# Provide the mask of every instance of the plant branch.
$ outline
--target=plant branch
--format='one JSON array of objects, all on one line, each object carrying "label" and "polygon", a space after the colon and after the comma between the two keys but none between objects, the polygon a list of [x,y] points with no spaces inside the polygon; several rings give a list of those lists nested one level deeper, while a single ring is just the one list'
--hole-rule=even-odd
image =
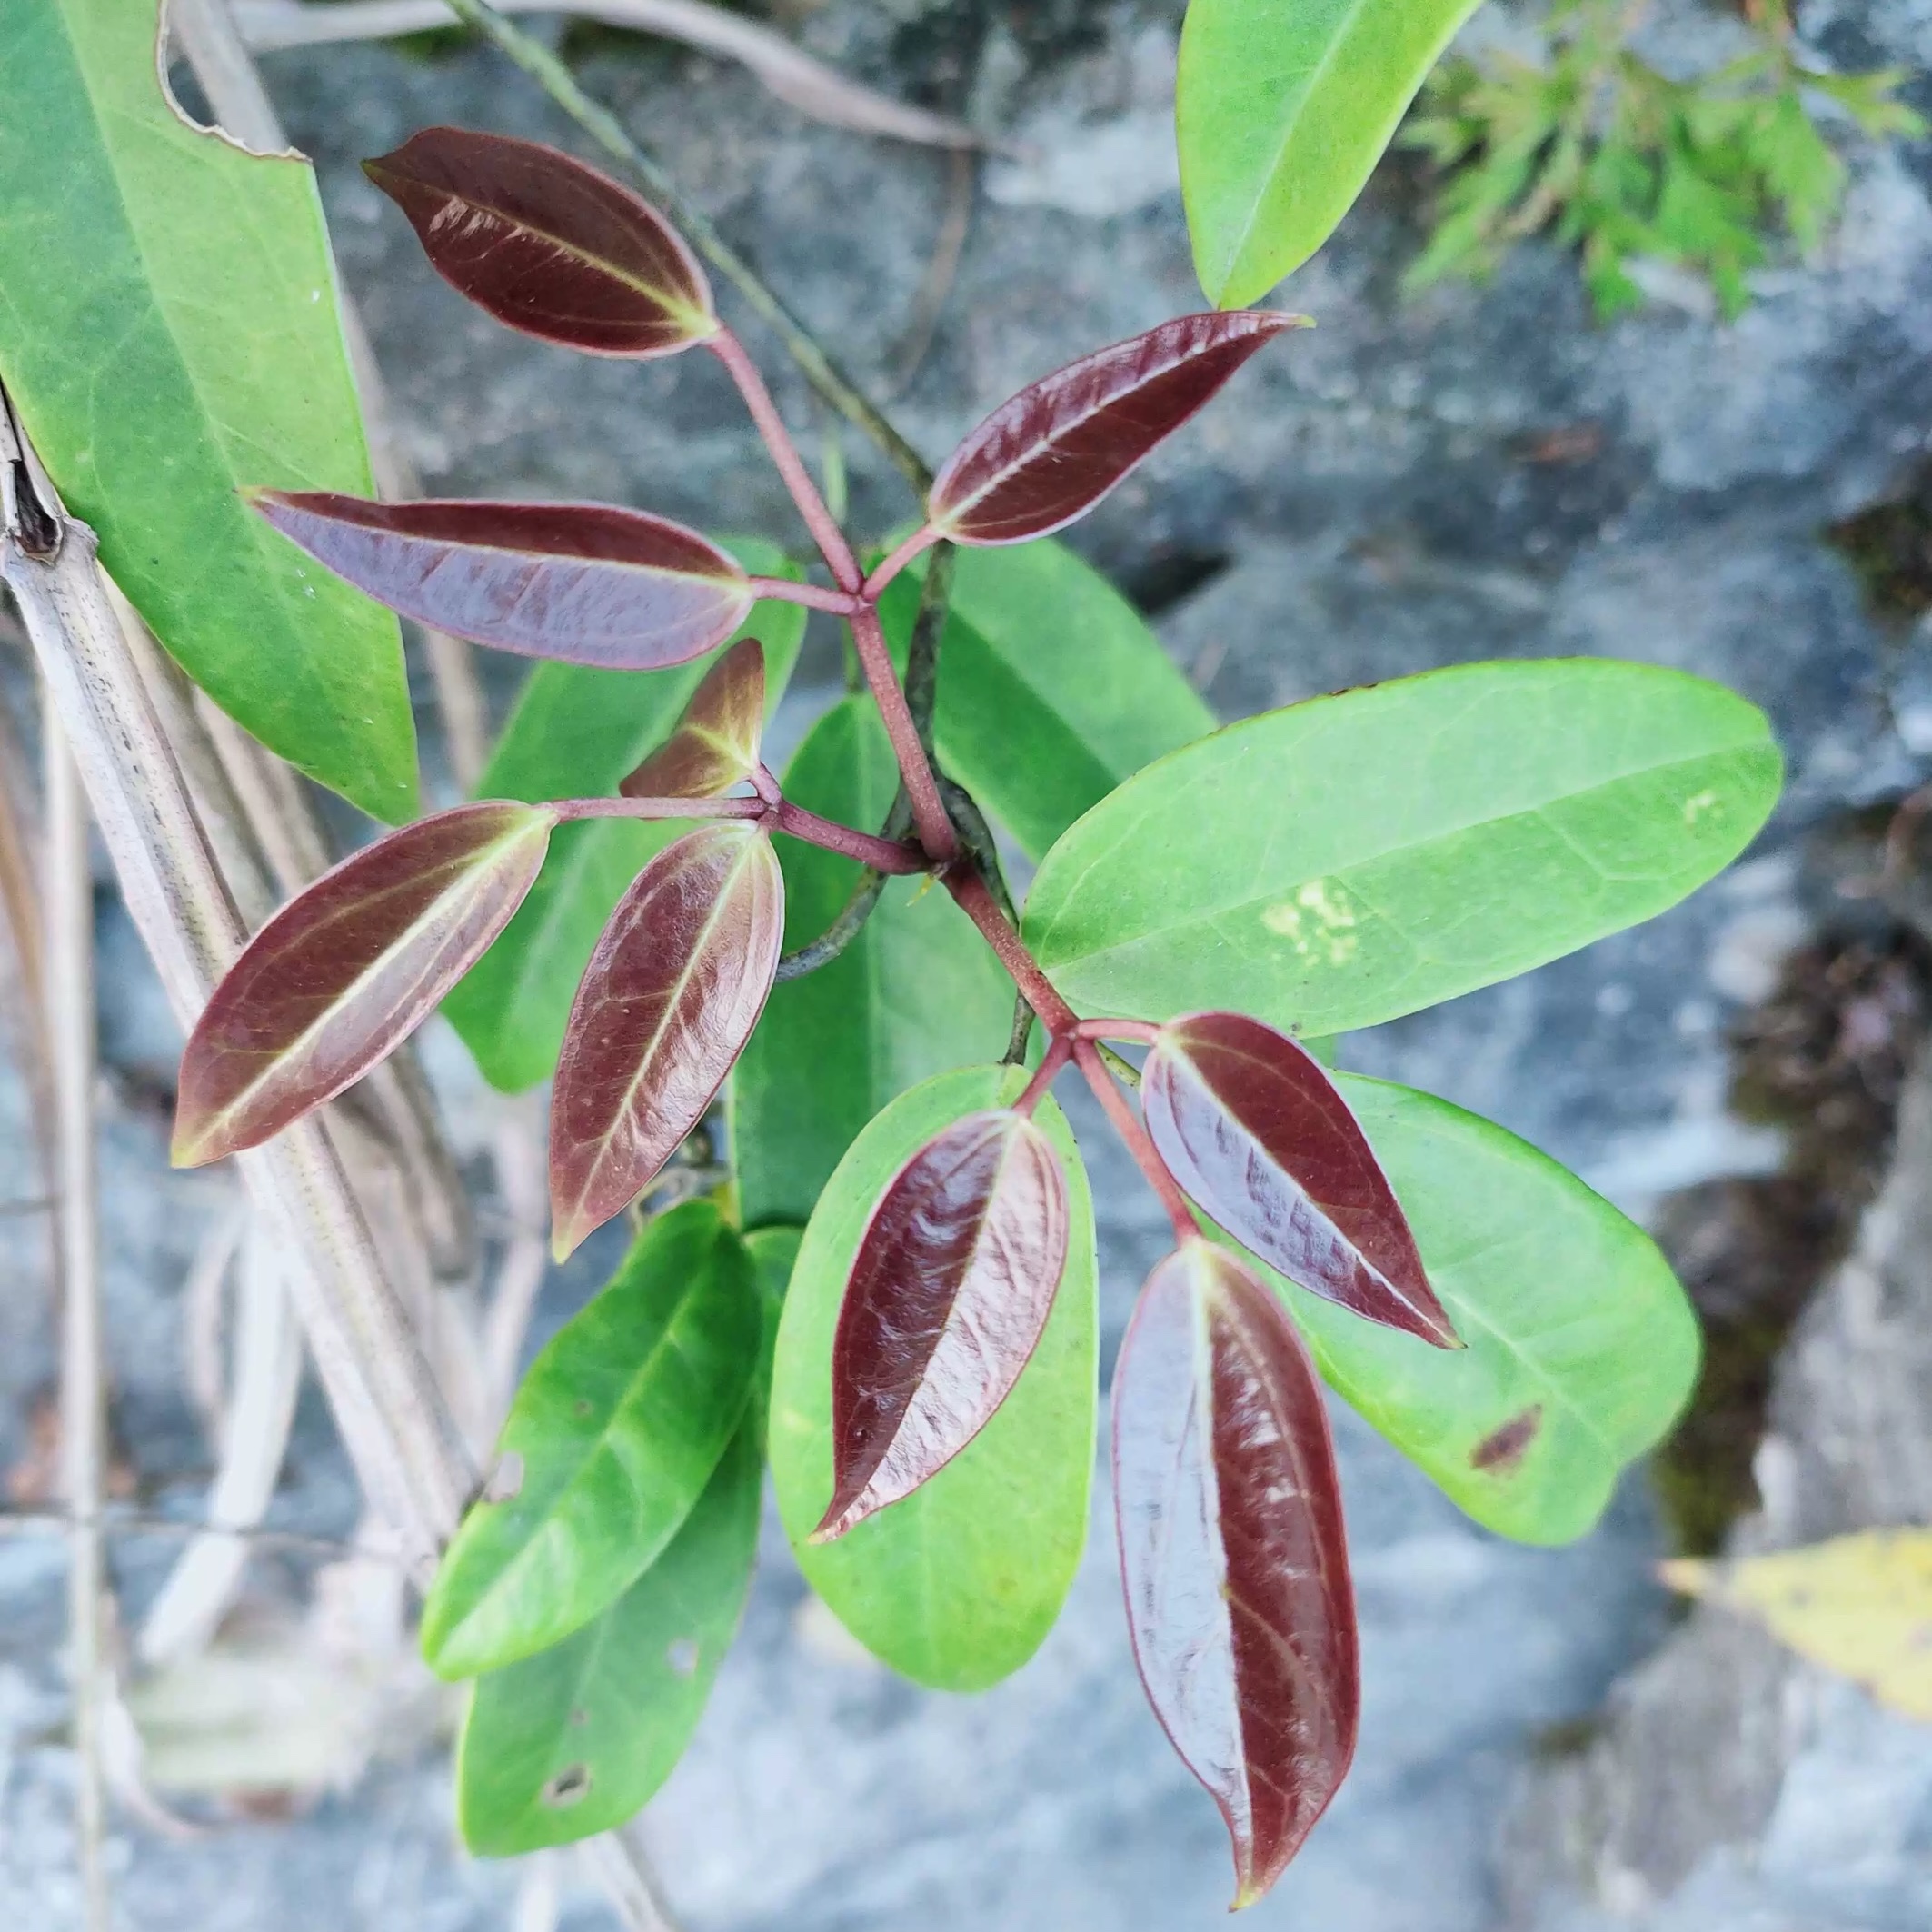
[{"label": "plant branch", "polygon": [[549,802],[548,806],[561,823],[596,818],[758,820],[771,810],[765,801],[758,797],[723,796],[705,798],[690,797],[588,798]]},{"label": "plant branch", "polygon": [[722,326],[705,344],[726,367],[738,389],[772,459],[836,582],[847,593],[858,593],[863,577],[847,539],[828,510],[815,483],[792,439],[761,373],[732,331]]},{"label": "plant branch", "polygon": [[772,819],[777,829],[822,848],[856,860],[881,875],[908,875],[927,871],[929,862],[923,851],[908,843],[871,835],[831,821],[782,800],[772,812]]},{"label": "plant branch", "polygon": [[920,555],[941,540],[940,533],[928,526],[921,526],[880,563],[864,580],[863,595],[875,602],[887,585]]},{"label": "plant branch", "polygon": [[[741,14],[698,0],[503,0],[503,11],[513,14],[560,14],[675,40],[743,65],[778,98],[824,124],[859,133],[966,154],[992,144],[974,128],[878,93],[814,59],[784,35]],[[347,0],[347,4],[309,5],[298,0],[238,0],[234,12],[249,45],[258,51],[393,37],[446,26],[448,15],[442,0]]]},{"label": "plant branch", "polygon": [[855,606],[856,599],[853,593],[787,579],[754,576],[748,580],[756,597],[790,603],[847,617]]},{"label": "plant branch", "polygon": [[920,839],[929,857],[941,864],[954,858],[958,849],[957,835],[942,802],[929,755],[897,676],[875,608],[866,605],[854,612],[849,621],[859,658],[895,754]]},{"label": "plant branch", "polygon": [[105,1816],[102,1718],[104,1553],[97,1519],[103,1497],[105,1429],[94,1111],[95,1062],[93,901],[85,799],[61,723],[50,702],[45,710],[46,883],[45,888],[47,1017],[52,1052],[60,1284],[63,1306],[60,1420],[64,1498],[77,1519],[71,1535],[68,1603],[76,1757],[75,1834],[86,1932],[109,1932],[109,1909],[104,1859]]},{"label": "plant branch", "polygon": [[1076,1038],[1072,1053],[1088,1082],[1168,1213],[1178,1242],[1200,1236],[1200,1229],[1188,1202],[1153,1144],[1144,1124],[1114,1081],[1092,1041]]},{"label": "plant branch", "polygon": [[841,913],[819,938],[780,960],[774,979],[779,981],[802,977],[825,966],[840,956],[858,935],[876,906],[887,881],[884,874],[867,868]]},{"label": "plant branch", "polygon": [[942,542],[934,546],[923,583],[908,652],[904,683],[908,703],[929,758],[934,758],[934,722],[937,701],[939,652],[948,621],[957,553],[954,545]]},{"label": "plant branch", "polygon": [[[0,474],[6,482],[0,570],[19,607],[134,920],[179,1021],[189,1027],[246,939],[117,618],[103,590],[92,530],[69,519],[8,418],[0,433]],[[253,1195],[284,1231],[293,1250],[292,1286],[324,1388],[364,1489],[402,1537],[417,1573],[425,1575],[464,1505],[473,1478],[441,1397],[395,1295],[334,1146],[318,1122],[304,1122],[237,1160]]]},{"label": "plant branch", "polygon": [[916,451],[833,362],[827,351],[742,255],[724,240],[710,219],[660,163],[630,136],[614,115],[583,91],[564,63],[483,0],[446,0],[452,13],[475,29],[539,84],[556,105],[642,184],[702,256],[734,286],[751,308],[772,329],[813,389],[835,411],[874,443],[921,495],[932,474]]},{"label": "plant branch", "polygon": [[941,875],[950,892],[988,941],[1031,1006],[1053,1035],[1071,1034],[1078,1025],[1078,1017],[1053,986],[1023,944],[1012,924],[994,901],[984,878],[966,865],[956,865]]}]

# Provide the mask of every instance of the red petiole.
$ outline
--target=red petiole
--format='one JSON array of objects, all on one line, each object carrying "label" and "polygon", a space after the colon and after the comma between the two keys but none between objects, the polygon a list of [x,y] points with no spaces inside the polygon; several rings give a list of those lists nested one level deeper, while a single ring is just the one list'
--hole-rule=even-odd
[{"label": "red petiole", "polygon": [[[1150,1022],[1130,1020],[1081,1020],[1049,981],[974,867],[961,861],[959,842],[886,642],[876,607],[886,586],[941,536],[929,523],[906,539],[867,576],[861,577],[850,545],[826,506],[754,365],[734,335],[723,329],[708,343],[733,376],[771,455],[840,587],[833,592],[777,580],[754,579],[757,592],[845,616],[865,676],[888,735],[911,802],[920,846],[902,845],[833,823],[783,801],[769,772],[754,773],[758,800],[617,802],[617,807],[652,807],[707,805],[711,816],[765,817],[779,829],[891,874],[934,869],[994,951],[1049,1033],[1042,1062],[1016,1102],[1016,1110],[1028,1116],[1068,1062],[1077,1063],[1169,1214],[1179,1240],[1199,1236],[1199,1223],[1139,1116],[1107,1069],[1097,1042],[1108,1038],[1151,1043],[1159,1030]],[[655,808],[636,816],[679,815]]]},{"label": "red petiole", "polygon": [[847,540],[827,507],[802,459],[792,442],[761,373],[735,335],[727,328],[721,328],[705,342],[729,371],[780,474],[840,587],[851,593],[860,591],[863,576]]}]

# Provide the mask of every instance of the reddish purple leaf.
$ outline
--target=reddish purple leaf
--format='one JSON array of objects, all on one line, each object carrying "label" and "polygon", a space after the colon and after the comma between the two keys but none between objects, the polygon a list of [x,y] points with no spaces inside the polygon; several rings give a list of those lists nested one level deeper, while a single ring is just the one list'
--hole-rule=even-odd
[{"label": "reddish purple leaf", "polygon": [[458,807],[402,828],[352,856],[274,914],[223,979],[194,1029],[182,1061],[172,1155],[176,1165],[196,1166],[262,1142],[361,1078],[423,1022],[508,922],[540,871],[555,817],[545,806],[484,802]]},{"label": "reddish purple leaf", "polygon": [[1123,1342],[1113,1386],[1113,1482],[1125,1594],[1137,1663],[1150,1703],[1179,1754],[1219,1804],[1234,1844],[1239,1907],[1256,1901],[1277,1881],[1337,1791],[1354,1755],[1359,1711],[1358,1637],[1332,1444],[1320,1389],[1300,1338],[1279,1300],[1240,1261],[1202,1240],[1190,1240],[1148,1278]]},{"label": "reddish purple leaf", "polygon": [[685,707],[672,734],[622,782],[620,792],[628,798],[697,798],[719,796],[752,776],[759,763],[765,702],[764,657],[759,641],[746,638],[728,650],[706,673]]},{"label": "reddish purple leaf", "polygon": [[1326,1070],[1291,1038],[1251,1018],[1225,1011],[1179,1017],[1162,1027],[1146,1064],[1141,1090],[1143,1112],[1155,1145],[1183,1190],[1244,1246],[1302,1287],[1373,1320],[1447,1349],[1462,1346],[1429,1283],[1407,1220],[1369,1144]]},{"label": "reddish purple leaf", "polygon": [[1307,318],[1270,311],[1239,311],[1184,316],[1076,362],[1019,393],[972,431],[944,464],[929,493],[929,523],[955,543],[987,545],[1016,543],[1046,534],[1088,513],[1164,439],[1190,420],[1257,350],[1284,328],[1307,325]]},{"label": "reddish purple leaf", "polygon": [[417,134],[393,153],[363,164],[369,177],[404,211],[436,271],[457,290],[511,327],[559,344],[596,354],[643,358],[672,354],[715,334],[719,326],[704,274],[686,244],[652,207],[605,174],[547,145],[448,127],[433,127]]},{"label": "reddish purple leaf", "polygon": [[650,670],[684,662],[713,648],[741,622],[754,600],[750,582],[735,560],[692,531],[649,514],[614,506],[586,503],[531,504],[434,500],[390,504],[328,493],[257,491],[250,500],[270,523],[337,574],[390,608],[438,630],[521,654],[612,669]]},{"label": "reddish purple leaf", "polygon": [[879,1200],[862,1237],[841,1308],[832,1358],[833,1498],[811,1540],[827,1542],[917,1489],[970,1444],[1008,1396],[1041,1339],[1065,1266],[1069,1222],[1064,1177],[1048,1139],[1031,1120],[1008,1109],[970,1114],[929,1140],[895,1176]]},{"label": "reddish purple leaf", "polygon": [[652,1180],[703,1115],[757,1021],[775,975],[783,928],[783,880],[766,832],[742,822],[722,822],[682,836],[651,861],[621,900],[585,970],[572,1011],[553,1090],[550,1165],[554,1251],[561,1260],[597,1227],[622,1211]]}]

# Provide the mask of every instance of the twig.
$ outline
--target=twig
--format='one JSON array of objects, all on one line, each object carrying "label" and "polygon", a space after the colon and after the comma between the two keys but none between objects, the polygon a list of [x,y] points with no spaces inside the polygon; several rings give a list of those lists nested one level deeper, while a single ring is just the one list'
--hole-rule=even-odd
[{"label": "twig", "polygon": [[[29,450],[13,434],[10,419],[0,435],[0,477],[7,483],[0,513],[0,573],[14,594],[74,753],[132,916],[179,1021],[188,1027],[244,943],[244,932],[189,799],[180,767],[161,730],[124,631],[103,589],[93,531],[67,518]],[[425,1573],[463,1509],[472,1481],[440,1397],[400,1308],[337,1156],[318,1122],[304,1122],[238,1160],[252,1194],[284,1230],[301,1263],[291,1281],[323,1381],[364,1489],[405,1539],[411,1557]]]},{"label": "twig", "polygon": [[[34,782],[26,753],[18,740],[10,711],[0,703],[0,917],[4,917],[11,952],[7,1005],[9,1030],[15,1033],[20,1064],[35,1120],[53,1119],[53,1080],[45,982],[45,944],[36,861],[41,843],[33,807]],[[32,1136],[45,1199],[52,1202],[57,1192],[52,1150],[45,1135]]]},{"label": "twig", "polygon": [[830,927],[814,941],[781,959],[774,978],[781,981],[802,977],[830,964],[851,944],[871,914],[886,885],[886,875],[866,867],[849,901]]},{"label": "twig", "polygon": [[662,164],[630,136],[613,114],[585,94],[560,58],[517,27],[485,0],[446,0],[453,14],[479,31],[541,85],[557,105],[642,184],[704,258],[724,276],[774,334],[813,388],[832,408],[868,436],[922,494],[932,474],[916,451],[833,362],[827,351],[742,255],[726,242],[708,217]]},{"label": "twig", "polygon": [[248,1230],[242,1260],[233,1399],[227,1404],[217,1475],[209,1495],[208,1517],[225,1528],[198,1535],[177,1560],[137,1634],[134,1652],[143,1663],[155,1668],[206,1647],[235,1594],[245,1563],[249,1546],[232,1530],[258,1527],[272,1499],[287,1446],[299,1383],[301,1362],[300,1340],[287,1302],[279,1260],[259,1217]]},{"label": "twig", "polygon": [[60,1415],[63,1494],[76,1520],[71,1534],[68,1604],[76,1753],[75,1832],[86,1932],[108,1932],[109,1908],[103,1854],[105,1824],[101,1721],[103,1548],[95,1519],[103,1501],[105,1428],[94,1137],[95,1024],[93,905],[85,802],[59,718],[50,702],[42,726],[46,805],[45,944],[48,1031],[51,1043],[63,1328]]},{"label": "twig", "polygon": [[974,154],[961,148],[951,155],[945,208],[931,254],[919,287],[897,358],[891,393],[896,398],[909,391],[928,354],[963,257],[977,194],[978,171]]},{"label": "twig", "polygon": [[248,1220],[246,1202],[239,1199],[224,1209],[202,1238],[182,1288],[185,1381],[210,1446],[218,1453],[227,1428],[228,1380],[222,1345],[224,1292],[230,1269],[239,1250]]},{"label": "twig", "polygon": [[[738,14],[695,0],[504,0],[505,14],[563,14],[669,38],[743,65],[777,97],[820,122],[860,133],[959,152],[989,145],[986,137],[961,123],[878,94],[810,56],[786,37]],[[304,5],[297,0],[238,0],[232,11],[247,43],[257,51],[388,37],[448,25],[443,0],[349,0],[349,4]]]}]

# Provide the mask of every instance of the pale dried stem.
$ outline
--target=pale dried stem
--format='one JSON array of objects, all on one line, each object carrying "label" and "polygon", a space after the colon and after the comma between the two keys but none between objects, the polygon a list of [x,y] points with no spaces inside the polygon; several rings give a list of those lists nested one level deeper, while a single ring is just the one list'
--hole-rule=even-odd
[{"label": "pale dried stem", "polygon": [[301,1342],[283,1283],[281,1260],[259,1217],[247,1231],[241,1264],[233,1390],[219,1444],[219,1467],[208,1498],[208,1518],[224,1528],[197,1535],[182,1554],[141,1625],[134,1652],[144,1665],[159,1667],[203,1648],[212,1639],[240,1584],[250,1548],[246,1538],[232,1532],[257,1528],[267,1511],[285,1453],[300,1383]]},{"label": "pale dried stem", "polygon": [[43,725],[45,812],[45,982],[52,1063],[60,1281],[62,1297],[61,1458],[64,1499],[75,1519],[70,1537],[68,1609],[76,1754],[75,1835],[86,1932],[108,1932],[109,1910],[104,1860],[105,1808],[101,1725],[103,1657],[102,1603],[105,1575],[98,1518],[103,1497],[105,1452],[105,1375],[99,1280],[94,1103],[95,1068],[93,905],[85,802],[59,718],[50,702]]},{"label": "pale dried stem", "polygon": [[[34,525],[59,510],[51,486],[36,474],[38,511],[19,513],[9,498],[0,570],[19,607],[116,871],[124,901],[180,1022],[188,1028],[242,947],[245,932],[190,800],[180,765],[162,730],[123,629],[103,588],[92,531],[63,519],[52,555],[30,553]],[[326,1390],[364,1489],[405,1539],[410,1557],[425,1575],[468,1496],[472,1478],[439,1394],[396,1299],[340,1161],[319,1122],[306,1121],[238,1161],[252,1195],[282,1230],[298,1260],[290,1282]]]},{"label": "pale dried stem", "polygon": [[225,1435],[229,1392],[223,1341],[226,1287],[230,1270],[239,1251],[249,1217],[245,1200],[239,1200],[222,1210],[203,1236],[182,1288],[184,1368],[187,1389],[209,1445],[218,1453]]},{"label": "pale dried stem", "polygon": [[[991,144],[964,124],[882,95],[814,59],[784,36],[737,13],[697,0],[504,0],[505,14],[560,14],[666,37],[745,65],[777,97],[826,124],[918,144],[967,151]],[[450,14],[442,0],[349,0],[349,4],[304,5],[298,0],[240,0],[233,11],[247,43],[257,51],[386,37],[447,26]]]},{"label": "pale dried stem", "polygon": [[[37,789],[10,712],[0,703],[0,918],[4,918],[11,954],[0,990],[7,1007],[6,1020],[15,1035],[19,1061],[35,1120],[53,1119],[53,1078],[46,1014],[44,931],[36,858],[42,845],[33,801]],[[52,1148],[45,1135],[33,1136],[43,1195],[50,1203],[56,1196]]]}]

